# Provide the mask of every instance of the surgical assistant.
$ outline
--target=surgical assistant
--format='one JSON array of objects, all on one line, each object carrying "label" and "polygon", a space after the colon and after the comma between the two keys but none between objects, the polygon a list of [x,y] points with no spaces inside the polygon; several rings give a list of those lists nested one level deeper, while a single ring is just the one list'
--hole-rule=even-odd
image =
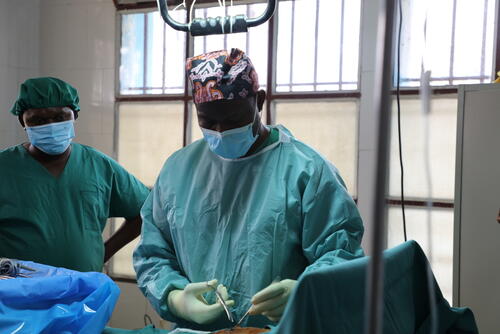
[{"label": "surgical assistant", "polygon": [[[74,135],[73,124],[80,109],[77,91],[64,81],[54,78],[33,78],[22,84],[20,95],[11,112],[18,116],[22,126],[26,129],[29,142],[0,151],[0,256],[14,258],[82,271],[101,271],[104,261],[139,234],[141,223],[139,211],[149,191],[144,185],[111,158],[91,147],[71,142]],[[126,223],[104,245],[102,235],[108,217],[126,217]]]}]

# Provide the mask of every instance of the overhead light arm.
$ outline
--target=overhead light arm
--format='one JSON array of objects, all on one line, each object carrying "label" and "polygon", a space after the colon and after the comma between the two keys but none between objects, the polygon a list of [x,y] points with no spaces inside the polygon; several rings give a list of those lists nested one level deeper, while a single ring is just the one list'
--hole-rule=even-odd
[{"label": "overhead light arm", "polygon": [[166,0],[157,0],[159,10],[164,21],[175,30],[181,31],[190,32],[192,36],[199,36],[219,34],[227,34],[232,33],[247,32],[249,27],[255,27],[268,21],[274,13],[278,4],[278,0],[268,0],[268,4],[265,12],[260,16],[256,18],[247,18],[246,15],[242,15],[219,17],[212,18],[210,17],[205,19],[199,18],[194,19],[191,23],[179,23],[170,16],[166,2]]}]

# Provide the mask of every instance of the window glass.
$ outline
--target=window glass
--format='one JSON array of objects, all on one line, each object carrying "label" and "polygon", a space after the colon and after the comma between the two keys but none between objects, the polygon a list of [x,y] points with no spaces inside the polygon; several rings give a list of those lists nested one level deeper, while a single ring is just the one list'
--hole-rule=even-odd
[{"label": "window glass", "polygon": [[[182,101],[171,103],[120,103],[119,108],[118,161],[131,173],[149,187],[153,186],[161,168],[168,157],[174,152],[182,147],[183,141],[183,113],[184,109]],[[113,275],[124,277],[135,277],[135,272],[132,265],[132,254],[139,240],[138,238],[128,244],[113,257],[111,268]],[[124,221],[116,219],[115,232]]]},{"label": "window glass", "polygon": [[119,107],[118,159],[125,168],[148,186],[153,186],[159,172],[168,156],[183,146],[183,140],[184,108],[182,102],[173,102],[171,103],[121,103]]},{"label": "window glass", "polygon": [[337,167],[351,195],[356,195],[357,134],[358,124],[358,103],[354,101],[343,100],[327,101],[313,100],[297,102],[279,101],[275,103],[276,117],[276,123],[285,126],[298,139],[311,146]]},{"label": "window glass", "polygon": [[276,68],[276,91],[281,92],[358,90],[358,71],[361,0],[303,0],[301,1],[280,1],[278,11],[278,38]]},{"label": "window glass", "polygon": [[145,18],[145,14],[140,13],[138,14],[134,14],[122,15],[122,39],[120,53],[121,57],[120,74],[120,90],[122,94],[142,94],[143,90],[136,89],[144,86],[144,49],[143,47],[144,43],[145,29],[144,24]]},{"label": "window glass", "polygon": [[[138,244],[141,237],[138,237],[126,245],[115,254],[112,258],[110,269],[112,276],[116,277],[131,278],[135,278],[136,274],[134,269],[132,260],[133,252]],[[114,225],[114,231],[118,230],[119,226],[120,228],[124,221],[123,219],[116,219]]]},{"label": "window glass", "polygon": [[[430,226],[428,223],[427,214],[428,212],[426,208],[406,207],[406,211],[407,231],[408,239],[417,241],[431,263],[433,272],[445,298],[451,303],[452,299],[453,267],[453,232],[454,228],[453,221],[454,214],[453,209],[441,209],[435,208],[431,210],[430,217]],[[388,247],[394,247],[404,242],[401,207],[390,207],[388,214]]]},{"label": "window glass", "polygon": [[[184,74],[186,34],[175,30],[165,24],[158,11],[148,13],[128,14],[122,14],[122,40],[120,52],[120,94],[125,95],[150,94],[182,94],[184,90]],[[172,17],[179,22],[185,22],[185,9],[171,12]]]},{"label": "window glass", "polygon": [[[429,138],[430,143],[432,192],[431,197],[440,200],[453,200],[454,196],[455,172],[455,156],[456,138],[457,106],[456,96],[439,96],[432,99],[431,108]],[[401,116],[404,170],[405,176],[405,198],[427,198],[428,192],[425,173],[424,138],[424,118],[422,113],[420,99],[412,98],[401,98]],[[392,121],[389,190],[390,196],[400,198],[400,171],[398,142],[396,101],[394,99]]]},{"label": "window glass", "polygon": [[[491,81],[493,66],[493,56],[495,20],[495,0],[447,0],[433,1],[403,0],[403,22],[401,50],[401,86],[419,86],[422,60],[424,56],[426,63],[426,68],[432,71],[431,85],[455,85],[465,83],[478,83]],[[426,29],[426,36],[424,39],[424,29]]]}]

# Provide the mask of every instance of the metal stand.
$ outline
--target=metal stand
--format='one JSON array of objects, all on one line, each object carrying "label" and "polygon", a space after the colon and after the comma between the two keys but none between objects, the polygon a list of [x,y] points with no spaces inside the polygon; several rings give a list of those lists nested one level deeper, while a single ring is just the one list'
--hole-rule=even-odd
[{"label": "metal stand", "polygon": [[379,22],[376,55],[376,63],[374,99],[375,111],[378,115],[378,137],[376,173],[376,183],[374,201],[373,234],[371,235],[372,241],[371,257],[367,281],[365,333],[370,334],[377,334],[382,333],[383,315],[383,289],[384,275],[383,252],[385,246],[387,209],[386,205],[387,173],[389,167],[391,108],[392,75],[393,31],[395,8],[395,0],[382,0],[379,15]]}]

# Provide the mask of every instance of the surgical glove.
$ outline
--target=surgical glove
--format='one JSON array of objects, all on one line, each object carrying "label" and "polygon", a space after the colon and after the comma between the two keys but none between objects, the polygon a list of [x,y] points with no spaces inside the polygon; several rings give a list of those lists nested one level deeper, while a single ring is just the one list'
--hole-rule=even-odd
[{"label": "surgical glove", "polygon": [[[224,312],[223,306],[218,302],[209,305],[204,298],[203,294],[213,290],[213,287],[217,286],[217,280],[213,280],[208,282],[190,283],[182,290],[174,290],[169,293],[167,300],[168,306],[172,313],[176,316],[201,325],[211,323],[221,316]],[[228,300],[228,296],[226,288],[220,284],[217,288],[225,301],[227,306],[230,307],[234,305],[234,300]]]},{"label": "surgical glove", "polygon": [[287,302],[297,282],[296,280],[286,279],[270,285],[256,294],[252,299],[252,303],[253,305],[250,310],[250,314],[253,315],[261,314],[275,322],[279,321],[284,311]]}]

